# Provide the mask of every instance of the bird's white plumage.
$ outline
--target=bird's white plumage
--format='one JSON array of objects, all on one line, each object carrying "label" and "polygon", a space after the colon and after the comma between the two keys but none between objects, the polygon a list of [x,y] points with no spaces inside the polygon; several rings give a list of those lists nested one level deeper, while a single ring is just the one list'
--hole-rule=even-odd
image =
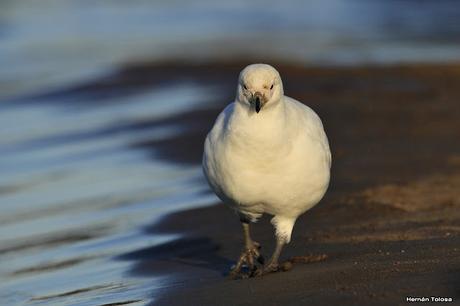
[{"label": "bird's white plumage", "polygon": [[[329,184],[331,157],[328,141],[320,119],[313,110],[297,101],[284,95],[281,79],[277,71],[269,65],[257,64],[246,67],[240,75],[236,101],[228,105],[218,117],[205,142],[203,161],[204,173],[211,187],[221,200],[249,219],[255,220],[265,213],[273,215],[272,223],[275,227],[277,237],[281,237],[285,242],[289,242],[293,226],[297,217],[318,203],[324,195]],[[267,101],[259,113],[256,113],[247,98],[256,90],[262,92]]]}]

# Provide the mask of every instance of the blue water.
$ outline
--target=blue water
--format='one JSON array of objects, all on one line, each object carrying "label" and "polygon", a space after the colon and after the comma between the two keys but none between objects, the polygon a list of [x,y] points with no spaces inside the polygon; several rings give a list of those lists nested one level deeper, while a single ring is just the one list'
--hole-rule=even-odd
[{"label": "blue water", "polygon": [[[44,101],[23,105],[0,107],[0,198],[2,210],[0,217],[0,294],[3,305],[54,303],[70,303],[74,305],[94,305],[96,296],[103,303],[118,302],[124,298],[144,300],[159,283],[158,278],[137,280],[125,275],[130,263],[110,259],[130,251],[164,242],[175,237],[145,235],[141,229],[170,211],[214,203],[216,198],[204,192],[206,187],[199,166],[176,165],[157,161],[146,151],[129,149],[130,144],[144,140],[154,140],[172,136],[181,131],[173,127],[156,127],[137,130],[122,130],[116,133],[97,133],[107,127],[164,117],[180,108],[184,111],[195,106],[202,96],[208,95],[211,90],[185,85],[179,85],[165,90],[157,90],[113,103],[97,106],[98,101],[84,101],[96,104],[90,108]],[[64,298],[51,296],[90,287],[93,290]],[[91,136],[70,138],[58,136],[79,134]]]},{"label": "blue water", "polygon": [[383,64],[403,62],[447,61],[460,59],[460,3],[453,1],[379,1],[375,0],[251,1],[121,1],[8,0],[0,2],[0,297],[1,305],[92,305],[129,301],[134,305],[146,304],[155,299],[156,289],[171,286],[168,276],[138,277],[129,273],[132,262],[116,260],[119,255],[165,242],[177,236],[147,234],[142,230],[169,212],[216,203],[216,198],[208,192],[199,165],[177,164],[165,161],[140,148],[133,148],[132,143],[171,138],[182,131],[175,125],[153,125],[138,130],[119,127],[164,118],[198,107],[206,107],[206,102],[219,97],[218,89],[206,84],[178,82],[128,95],[108,95],[103,104],[96,95],[46,95],[110,76],[123,64],[146,60],[200,61],[262,56],[297,62],[301,65],[352,65],[366,63]]}]

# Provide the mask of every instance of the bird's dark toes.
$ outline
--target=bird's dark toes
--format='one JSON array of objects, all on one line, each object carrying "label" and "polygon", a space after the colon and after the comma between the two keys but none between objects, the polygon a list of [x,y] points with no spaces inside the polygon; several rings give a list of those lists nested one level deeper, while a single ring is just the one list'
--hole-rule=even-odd
[{"label": "bird's dark toes", "polygon": [[254,274],[255,277],[258,277],[263,276],[270,273],[277,272],[279,271],[279,265],[277,264],[271,263],[257,270]]},{"label": "bird's dark toes", "polygon": [[257,267],[256,263],[263,265],[265,261],[263,256],[259,253],[259,249],[261,248],[259,243],[253,242],[252,246],[245,249],[242,253],[237,263],[231,270],[229,274],[229,279],[240,279],[244,278],[253,277],[258,270],[261,270]]},{"label": "bird's dark toes", "polygon": [[251,268],[245,264],[244,264],[239,267],[240,268],[234,267],[232,268],[229,273],[228,278],[232,280],[248,278],[249,277],[248,275],[252,274],[252,270],[256,269],[255,268]]}]

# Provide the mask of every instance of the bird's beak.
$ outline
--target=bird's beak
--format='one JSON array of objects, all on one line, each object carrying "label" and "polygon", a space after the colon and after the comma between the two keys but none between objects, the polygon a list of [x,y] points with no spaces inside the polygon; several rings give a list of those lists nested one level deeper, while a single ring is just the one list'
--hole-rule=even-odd
[{"label": "bird's beak", "polygon": [[263,95],[259,92],[255,92],[253,95],[252,100],[253,105],[254,103],[255,111],[258,113],[264,105],[265,104],[265,100]]}]

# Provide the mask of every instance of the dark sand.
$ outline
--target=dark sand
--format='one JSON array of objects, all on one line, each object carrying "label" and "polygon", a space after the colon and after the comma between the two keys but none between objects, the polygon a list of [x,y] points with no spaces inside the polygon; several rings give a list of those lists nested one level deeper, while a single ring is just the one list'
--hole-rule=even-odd
[{"label": "dark sand", "polygon": [[[284,80],[286,94],[306,103],[319,114],[328,133],[333,154],[332,182],[325,198],[313,209],[298,219],[291,242],[281,255],[284,260],[297,256],[326,254],[327,258],[316,262],[295,264],[292,270],[252,279],[228,280],[225,275],[242,248],[241,229],[237,217],[223,204],[173,214],[147,229],[150,233],[179,233],[183,238],[161,246],[123,255],[122,259],[136,262],[132,273],[145,276],[167,275],[176,279],[176,283],[154,294],[156,305],[405,305],[407,296],[417,297],[430,296],[452,297],[456,305],[460,302],[460,64],[356,68],[307,68],[286,64],[276,65]],[[158,84],[160,74],[185,82],[204,82],[221,87],[224,94],[207,108],[187,112],[165,120],[145,123],[159,125],[177,125],[184,128],[184,133],[173,139],[132,144],[134,148],[154,149],[151,153],[175,163],[200,163],[204,138],[218,113],[233,97],[238,72],[247,63],[213,63],[202,65],[134,65],[122,71],[119,77],[78,90],[97,94],[98,88],[116,85],[118,81],[133,82],[137,90]],[[262,244],[262,251],[267,258],[273,250],[274,242],[273,230],[267,217],[252,227],[254,239]]]}]

